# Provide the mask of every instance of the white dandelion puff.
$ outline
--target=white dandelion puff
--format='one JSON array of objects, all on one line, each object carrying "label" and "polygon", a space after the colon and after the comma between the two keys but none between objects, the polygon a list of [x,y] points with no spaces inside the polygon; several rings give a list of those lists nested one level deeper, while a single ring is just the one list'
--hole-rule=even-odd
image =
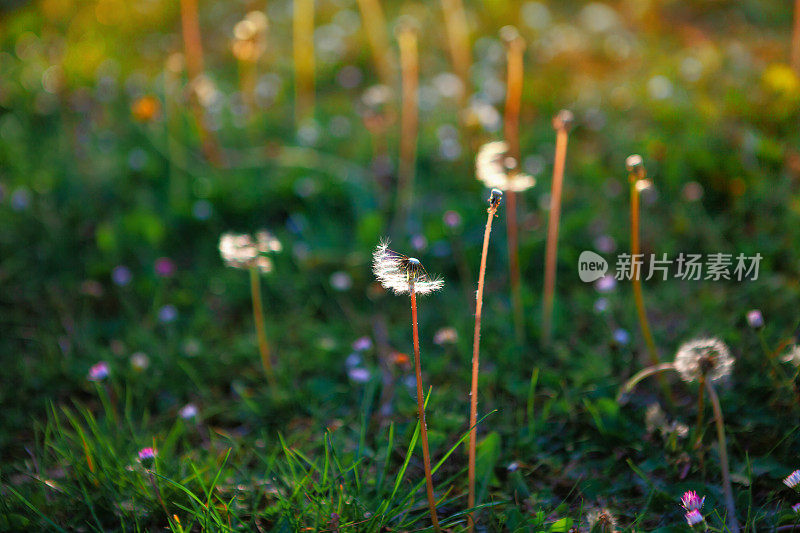
[{"label": "white dandelion puff", "polygon": [[273,269],[273,261],[264,254],[279,252],[283,249],[279,240],[266,230],[257,231],[254,239],[250,235],[226,233],[221,236],[219,243],[220,254],[226,265],[236,268],[256,268],[263,273],[270,273]]},{"label": "white dandelion puff", "polygon": [[727,346],[717,338],[703,338],[690,341],[680,346],[675,358],[674,365],[684,381],[696,381],[703,375],[711,381],[716,381],[731,375],[734,360]]},{"label": "white dandelion puff", "polygon": [[508,146],[506,142],[499,141],[483,144],[476,157],[476,177],[489,188],[495,188],[504,191],[522,192],[534,186],[537,181],[532,176],[518,171],[518,162],[508,154]]},{"label": "white dandelion puff", "polygon": [[382,241],[377,247],[373,255],[373,271],[377,279],[383,287],[392,291],[396,294],[410,293],[412,286],[415,293],[422,295],[434,292],[443,287],[444,281],[438,278],[429,276],[420,262],[416,259],[402,255],[388,248],[389,241]]}]

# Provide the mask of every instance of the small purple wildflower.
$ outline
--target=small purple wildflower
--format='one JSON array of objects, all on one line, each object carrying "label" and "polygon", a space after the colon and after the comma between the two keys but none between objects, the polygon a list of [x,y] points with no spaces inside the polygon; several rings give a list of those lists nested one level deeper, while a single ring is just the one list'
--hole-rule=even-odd
[{"label": "small purple wildflower", "polygon": [[350,379],[358,383],[364,383],[370,380],[370,374],[369,370],[360,367],[356,367],[349,370],[348,374]]},{"label": "small purple wildflower", "polygon": [[444,213],[443,220],[446,226],[450,228],[456,228],[462,225],[462,219],[461,215],[457,212],[452,210]]},{"label": "small purple wildflower", "polygon": [[613,338],[616,343],[622,345],[627,345],[630,340],[630,335],[625,329],[619,328],[613,332]]},{"label": "small purple wildflower", "polygon": [[366,336],[359,338],[353,342],[352,347],[354,351],[362,352],[368,350],[372,347],[372,342],[370,338]]},{"label": "small purple wildflower", "polygon": [[110,372],[110,368],[107,362],[101,361],[91,367],[88,374],[87,379],[90,381],[101,381],[105,379],[109,376]]},{"label": "small purple wildflower", "polygon": [[606,275],[598,279],[595,283],[595,288],[598,292],[603,293],[607,293],[612,291],[615,289],[617,282],[614,276],[610,275]]},{"label": "small purple wildflower", "polygon": [[138,452],[138,459],[143,465],[148,466],[153,462],[157,454],[157,452],[154,448],[150,447],[145,447]]},{"label": "small purple wildflower", "polygon": [[796,513],[800,513],[800,503],[797,503],[791,506],[792,510]]},{"label": "small purple wildflower", "polygon": [[348,290],[352,287],[353,283],[352,277],[346,272],[342,271],[338,271],[331,274],[330,279],[330,283],[333,288],[338,291],[343,292]]},{"label": "small purple wildflower", "polygon": [[167,278],[171,277],[175,274],[176,270],[176,265],[170,258],[166,257],[159,257],[154,263],[154,270],[156,274],[160,277]]},{"label": "small purple wildflower", "polygon": [[681,503],[686,511],[691,511],[698,510],[702,509],[705,497],[699,497],[696,491],[688,491],[683,494],[681,499]]},{"label": "small purple wildflower", "polygon": [[111,275],[112,281],[117,285],[122,287],[127,285],[131,282],[132,278],[132,274],[129,268],[123,265],[119,265],[112,270]]},{"label": "small purple wildflower", "polygon": [[195,404],[189,403],[179,410],[179,415],[183,420],[188,420],[196,418],[198,414],[198,410]]},{"label": "small purple wildflower", "polygon": [[747,312],[747,321],[749,326],[754,329],[761,329],[764,325],[764,321],[763,316],[760,310],[754,309]]},{"label": "small purple wildflower", "polygon": [[594,306],[594,311],[599,314],[608,311],[609,303],[607,299],[603,297],[596,299]]},{"label": "small purple wildflower", "polygon": [[170,323],[176,320],[178,315],[177,310],[174,305],[168,304],[159,309],[158,316],[159,320],[163,323]]},{"label": "small purple wildflower", "polygon": [[695,509],[686,513],[685,517],[687,522],[690,526],[694,526],[704,521],[704,518],[700,512],[700,511]]},{"label": "small purple wildflower", "polygon": [[787,487],[792,488],[796,487],[800,481],[800,470],[796,470],[793,472],[783,480],[784,483]]},{"label": "small purple wildflower", "polygon": [[17,189],[12,193],[11,198],[11,206],[14,211],[22,211],[26,210],[29,206],[31,202],[31,195],[28,189],[23,187]]},{"label": "small purple wildflower", "polygon": [[348,356],[345,360],[345,365],[349,370],[357,366],[361,363],[362,359],[359,353],[353,352],[348,355]]}]

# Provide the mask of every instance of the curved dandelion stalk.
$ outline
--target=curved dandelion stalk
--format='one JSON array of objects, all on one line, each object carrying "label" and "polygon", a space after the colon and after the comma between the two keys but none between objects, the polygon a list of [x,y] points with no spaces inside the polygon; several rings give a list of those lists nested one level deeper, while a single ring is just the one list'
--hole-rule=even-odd
[{"label": "curved dandelion stalk", "polygon": [[546,250],[543,307],[542,338],[544,345],[549,344],[551,334],[556,272],[556,261],[560,216],[562,188],[567,148],[568,135],[574,120],[573,114],[567,110],[562,110],[553,118],[553,126],[556,131],[556,146],[554,164]]},{"label": "curved dandelion stalk", "polygon": [[[523,55],[525,47],[525,42],[514,26],[505,26],[501,31],[501,37],[507,44],[507,92],[504,113],[504,134],[508,147],[508,155],[515,160],[515,168],[512,172],[518,172],[520,163],[519,120],[523,80]],[[507,190],[506,200],[507,231],[509,268],[516,341],[521,344],[524,340],[524,328],[518,248],[518,229],[516,195],[515,190]]]},{"label": "curved dandelion stalk", "polygon": [[[473,347],[469,426],[470,430],[468,454],[468,508],[472,509],[475,505],[475,470],[477,426],[477,405],[479,366],[480,332],[485,271],[492,223],[502,198],[502,192],[497,189],[492,189],[489,199],[488,215],[485,229],[476,298],[476,309]],[[468,520],[468,530],[473,532],[475,520],[474,513],[470,513]]]},{"label": "curved dandelion stalk", "polygon": [[405,224],[408,211],[413,199],[413,187],[416,159],[418,128],[418,38],[416,29],[410,20],[405,20],[398,26],[397,36],[400,53],[401,73],[401,91],[402,103],[400,121],[400,147],[398,169],[397,204],[395,216],[395,230],[399,230],[401,226]]},{"label": "curved dandelion stalk", "polygon": [[314,0],[293,0],[293,57],[295,81],[294,85],[295,95],[295,125],[301,124],[303,120],[314,113],[315,94],[315,81],[314,76],[315,68],[314,31]]},{"label": "curved dandelion stalk", "polygon": [[426,489],[431,521],[435,531],[440,532],[433,486],[422,381],[417,312],[416,296],[432,293],[440,289],[445,284],[442,280],[430,277],[420,262],[415,258],[408,257],[388,249],[388,240],[379,244],[373,255],[373,272],[383,287],[397,294],[410,294],[413,343],[415,359],[416,386],[420,434],[423,450],[423,459],[426,482]]},{"label": "curved dandelion stalk", "polygon": [[730,477],[723,415],[718,397],[710,380],[705,383],[714,414],[717,433],[719,452],[723,482],[725,504],[727,509],[729,527],[732,533],[738,533],[739,529],[732,489]]},{"label": "curved dandelion stalk", "polygon": [[263,305],[260,284],[260,273],[258,268],[254,266],[249,268],[250,276],[251,294],[254,322],[257,335],[259,351],[264,372],[271,385],[276,385],[273,367],[270,358],[270,352],[266,334],[266,329],[264,319]]}]

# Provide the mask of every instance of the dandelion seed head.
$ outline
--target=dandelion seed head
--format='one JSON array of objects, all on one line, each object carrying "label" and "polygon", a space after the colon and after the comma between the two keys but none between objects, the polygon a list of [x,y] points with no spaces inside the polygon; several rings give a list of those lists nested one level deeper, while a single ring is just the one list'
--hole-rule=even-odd
[{"label": "dandelion seed head", "polygon": [[429,276],[420,262],[415,258],[407,257],[388,248],[388,241],[383,241],[377,247],[373,255],[373,271],[377,279],[383,287],[397,294],[409,293],[412,286],[416,294],[424,295],[441,289],[444,284],[443,280]]},{"label": "dandelion seed head", "polygon": [[790,488],[795,488],[800,482],[800,470],[796,470],[783,480],[783,481],[786,486]]},{"label": "dandelion seed head", "polygon": [[590,529],[598,528],[602,531],[612,531],[616,528],[617,522],[615,517],[610,510],[604,508],[602,509],[597,509],[590,511],[587,515],[587,519]]},{"label": "dandelion seed head", "polygon": [[626,160],[626,167],[630,175],[630,180],[632,181],[646,178],[645,177],[645,170],[642,157],[637,154],[629,156]]},{"label": "dandelion seed head", "polygon": [[734,360],[729,351],[728,347],[721,341],[715,338],[702,338],[690,341],[681,345],[678,350],[674,362],[675,368],[680,374],[683,380],[689,382],[698,380],[703,375],[712,381],[717,381],[730,375],[732,371]]},{"label": "dandelion seed head", "polygon": [[570,110],[562,109],[555,115],[552,121],[553,127],[556,130],[564,130],[568,132],[570,131],[574,123],[574,115]]},{"label": "dandelion seed head", "polygon": [[490,192],[490,196],[488,200],[490,210],[496,210],[499,206],[502,200],[503,194],[501,190],[497,188],[493,188]]},{"label": "dandelion seed head", "polygon": [[227,266],[238,268],[256,268],[263,273],[270,273],[273,269],[272,260],[263,254],[273,253],[282,251],[282,246],[279,240],[265,230],[257,232],[254,240],[250,235],[226,233],[221,236],[219,244],[220,255]]},{"label": "dandelion seed head", "polygon": [[485,186],[505,191],[522,192],[534,186],[536,182],[535,178],[527,174],[515,171],[518,166],[517,161],[508,155],[508,144],[499,140],[482,145],[476,157],[476,176]]}]

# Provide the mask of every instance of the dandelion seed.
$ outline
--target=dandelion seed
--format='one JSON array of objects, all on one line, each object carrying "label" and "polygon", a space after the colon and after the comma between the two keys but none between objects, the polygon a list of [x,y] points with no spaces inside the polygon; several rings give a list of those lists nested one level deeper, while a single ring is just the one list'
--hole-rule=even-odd
[{"label": "dandelion seed", "polygon": [[522,192],[534,186],[537,181],[532,176],[518,171],[518,162],[508,154],[509,147],[507,143],[500,141],[484,144],[480,149],[476,157],[476,177],[489,188],[495,188],[505,191]]},{"label": "dandelion seed", "polygon": [[105,379],[109,376],[110,372],[110,368],[107,362],[101,361],[91,367],[88,374],[87,379],[90,381],[101,381]]},{"label": "dandelion seed", "polygon": [[190,420],[196,418],[198,414],[198,409],[195,404],[189,403],[182,407],[179,411],[179,416],[184,420]]},{"label": "dandelion seed", "polygon": [[423,295],[431,293],[441,289],[444,284],[443,280],[436,278],[431,278],[417,259],[408,257],[388,249],[388,240],[379,244],[373,255],[373,271],[376,277],[383,287],[397,294],[410,293],[412,286],[416,294]]},{"label": "dandelion seed", "polygon": [[699,510],[693,510],[686,513],[685,517],[687,522],[690,526],[694,526],[703,522],[704,518]]},{"label": "dandelion seed", "polygon": [[681,504],[686,511],[689,512],[702,509],[705,497],[699,497],[696,491],[686,491],[681,498]]},{"label": "dandelion seed", "polygon": [[783,480],[783,481],[786,486],[790,488],[795,488],[800,482],[800,470],[796,470]]},{"label": "dandelion seed", "polygon": [[703,375],[712,381],[717,381],[730,375],[732,371],[734,360],[729,351],[728,347],[721,341],[715,338],[702,338],[685,343],[679,347],[674,363],[676,369],[684,380],[688,382],[699,380]]}]

